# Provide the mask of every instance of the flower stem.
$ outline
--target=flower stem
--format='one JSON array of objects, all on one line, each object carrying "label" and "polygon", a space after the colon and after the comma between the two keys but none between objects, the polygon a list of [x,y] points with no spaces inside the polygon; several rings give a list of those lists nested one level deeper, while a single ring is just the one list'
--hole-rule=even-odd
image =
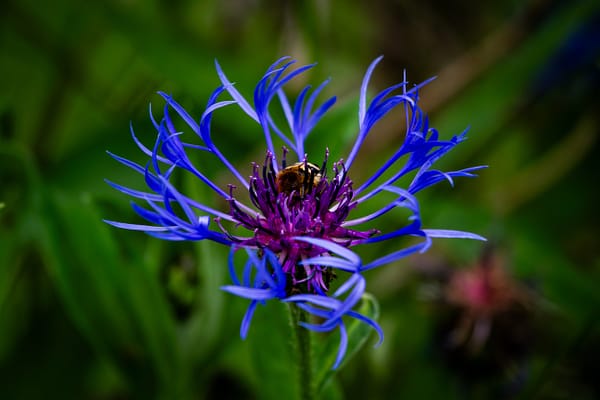
[{"label": "flower stem", "polygon": [[298,375],[300,395],[300,399],[305,400],[312,400],[316,398],[314,391],[312,368],[312,353],[310,335],[310,331],[299,324],[301,322],[307,322],[307,313],[295,304],[290,304],[290,310],[292,326],[296,342],[295,346],[297,353]]}]

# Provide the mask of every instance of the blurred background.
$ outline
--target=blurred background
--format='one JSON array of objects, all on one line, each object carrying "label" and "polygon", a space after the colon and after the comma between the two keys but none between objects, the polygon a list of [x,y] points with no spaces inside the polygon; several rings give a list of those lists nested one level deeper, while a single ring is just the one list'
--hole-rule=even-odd
[{"label": "blurred background", "polygon": [[[404,69],[411,83],[437,76],[422,92],[422,106],[445,139],[469,127],[469,139],[441,161],[446,170],[481,164],[490,165],[477,179],[459,179],[453,189],[445,182],[419,195],[425,227],[474,231],[489,238],[489,244],[439,239],[430,251],[369,273],[368,290],[379,300],[385,344],[375,349],[373,336],[332,380],[322,398],[416,399],[600,399],[597,361],[600,357],[600,272],[599,155],[600,100],[600,4],[596,1],[546,1],[454,2],[382,0],[344,2],[339,0],[281,1],[240,0],[164,1],[113,0],[97,2],[10,0],[3,4],[0,19],[0,393],[1,399],[213,399],[294,398],[294,386],[286,376],[296,376],[274,332],[281,321],[278,307],[259,308],[246,342],[239,339],[239,327],[247,302],[219,291],[228,281],[225,249],[208,243],[168,243],[105,225],[102,218],[138,222],[127,197],[109,188],[104,178],[141,189],[142,179],[107,156],[106,150],[144,163],[129,133],[130,121],[142,141],[152,145],[155,134],[147,114],[150,102],[158,114],[164,104],[155,91],[171,93],[195,118],[200,116],[209,94],[219,84],[213,65],[217,58],[228,76],[247,97],[268,65],[284,54],[306,63],[320,63],[304,77],[315,85],[332,76],[325,94],[338,95],[338,102],[312,135],[311,150],[331,146],[334,160],[345,156],[356,130],[358,93],[364,72],[374,57],[385,55],[372,80],[373,93],[402,80]],[[265,155],[260,132],[240,111],[215,119],[216,138],[235,165],[247,167]],[[359,183],[370,170],[370,160],[381,159],[402,140],[402,113],[383,120],[363,149],[353,180]],[[204,166],[224,186],[228,178],[213,165]],[[190,179],[180,182],[201,195],[199,184]],[[361,253],[366,260],[378,253]]]}]

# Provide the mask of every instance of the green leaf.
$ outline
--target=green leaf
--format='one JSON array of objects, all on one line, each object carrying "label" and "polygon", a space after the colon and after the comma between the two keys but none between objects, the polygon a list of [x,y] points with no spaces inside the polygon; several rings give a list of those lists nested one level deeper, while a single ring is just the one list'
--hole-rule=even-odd
[{"label": "green leaf", "polygon": [[[352,319],[346,322],[346,326],[348,337],[348,348],[343,361],[336,371],[332,369],[336,359],[339,347],[339,336],[336,334],[330,334],[322,344],[321,346],[317,346],[315,362],[313,363],[314,367],[314,378],[318,391],[323,390],[335,374],[340,369],[364,346],[373,330],[370,326],[356,319]],[[360,305],[356,311],[365,316],[374,320],[377,320],[379,316],[379,305],[375,297],[368,293],[364,293]]]},{"label": "green leaf", "polygon": [[255,374],[258,397],[265,400],[294,399],[299,399],[299,389],[297,377],[297,356],[293,339],[295,334],[290,323],[290,315],[287,304],[271,301],[264,306],[258,305],[248,334],[248,338]]},{"label": "green leaf", "polygon": [[330,400],[343,400],[344,396],[342,388],[340,383],[336,380],[330,379],[324,386],[319,394],[318,398]]}]

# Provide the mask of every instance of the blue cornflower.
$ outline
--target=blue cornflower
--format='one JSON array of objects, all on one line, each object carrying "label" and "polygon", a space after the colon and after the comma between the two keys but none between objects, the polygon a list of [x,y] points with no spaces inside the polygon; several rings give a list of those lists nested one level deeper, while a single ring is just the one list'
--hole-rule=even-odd
[{"label": "blue cornflower", "polygon": [[[168,94],[158,92],[166,101],[162,119],[158,121],[149,113],[158,134],[152,150],[142,144],[131,130],[134,141],[149,158],[145,167],[111,153],[115,159],[143,175],[149,191],[140,191],[109,182],[114,188],[146,203],[146,209],[132,202],[132,208],[150,224],[136,224],[106,221],[116,227],[141,231],[165,240],[211,240],[231,247],[229,263],[233,284],[223,287],[224,291],[252,300],[241,325],[241,337],[246,336],[257,304],[273,299],[292,303],[318,318],[322,323],[302,323],[305,328],[315,331],[339,330],[341,338],[335,369],[346,352],[347,340],[344,318],[356,318],[372,326],[383,339],[383,334],[376,322],[354,311],[365,290],[364,271],[392,262],[413,253],[426,251],[434,237],[483,238],[467,232],[423,229],[415,193],[445,179],[452,184],[455,177],[472,177],[477,167],[447,172],[433,169],[434,163],[465,138],[466,131],[448,140],[439,140],[437,130],[429,127],[427,117],[418,106],[419,90],[427,81],[410,88],[406,80],[382,91],[367,101],[368,82],[381,56],[369,66],[361,86],[358,116],[358,135],[348,157],[328,165],[329,150],[323,149],[324,157],[319,166],[310,162],[304,146],[306,139],[318,122],[337,100],[333,97],[317,105],[317,98],[327,84],[328,79],[312,91],[310,86],[305,87],[292,105],[284,92],[284,86],[314,65],[307,65],[291,71],[294,61],[285,56],[270,66],[255,88],[252,106],[231,83],[217,62],[216,68],[221,84],[212,94],[198,122]],[[246,179],[229,161],[212,141],[211,120],[214,112],[235,105],[259,125],[266,143],[264,162],[253,164],[251,175]],[[350,178],[356,155],[374,125],[397,106],[402,106],[406,116],[406,133],[403,143],[376,171],[372,176],[356,188]],[[229,210],[218,210],[186,195],[173,185],[171,178],[177,170],[189,172],[228,203]],[[350,247],[395,239],[401,236],[413,236],[421,239],[418,243],[405,247],[365,264]],[[188,152],[197,152],[230,171],[236,182],[222,189],[196,167],[188,156]],[[390,232],[361,228],[366,223],[374,220],[399,207],[407,209],[411,215],[407,223]],[[384,207],[367,215],[350,218],[350,212],[360,215],[361,204],[383,192],[394,194]],[[242,248],[248,256],[241,281],[234,270],[234,254]],[[178,115],[192,131],[191,135],[176,130],[170,115],[172,110]],[[288,126],[281,128],[271,113],[273,107],[279,107]],[[330,284],[337,276],[335,271],[347,279],[330,295]],[[410,173],[414,173],[407,188],[400,188],[396,182]],[[280,159],[273,139],[278,139],[283,145]],[[209,227],[212,218],[217,228]],[[226,92],[230,99],[220,100]]]}]

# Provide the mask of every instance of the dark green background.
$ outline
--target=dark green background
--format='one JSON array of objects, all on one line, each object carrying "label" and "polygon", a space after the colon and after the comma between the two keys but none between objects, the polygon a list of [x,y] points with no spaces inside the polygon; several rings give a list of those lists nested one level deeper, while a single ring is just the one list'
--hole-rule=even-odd
[{"label": "dark green background", "polygon": [[[287,324],[280,306],[259,307],[246,342],[237,335],[246,302],[218,290],[227,282],[226,249],[207,243],[170,243],[106,226],[102,218],[136,221],[127,198],[104,184],[104,178],[141,188],[142,180],[106,155],[106,150],[143,162],[129,135],[130,120],[142,140],[151,145],[154,133],[146,110],[151,101],[157,116],[164,104],[155,91],[168,92],[198,118],[209,94],[218,84],[213,62],[215,58],[247,97],[267,66],[282,55],[291,55],[303,63],[320,63],[307,77],[314,85],[331,76],[327,94],[338,94],[338,103],[315,131],[308,149],[320,155],[327,145],[336,159],[345,156],[355,132],[358,92],[365,69],[377,55],[385,55],[372,80],[373,91],[401,81],[404,68],[413,83],[437,74],[438,78],[423,91],[423,106],[445,139],[470,126],[469,139],[441,162],[448,170],[487,163],[477,180],[458,180],[454,190],[444,183],[420,195],[425,227],[469,230],[487,236],[506,267],[532,298],[525,323],[530,338],[523,356],[516,360],[508,352],[485,373],[477,373],[478,359],[460,363],[445,358],[436,338],[444,330],[445,308],[424,294],[444,284],[424,272],[431,263],[449,270],[475,265],[483,250],[479,242],[438,240],[429,254],[389,265],[368,274],[369,290],[379,300],[386,341],[380,348],[372,349],[373,339],[345,365],[323,397],[337,398],[501,398],[509,386],[516,397],[547,399],[591,399],[600,397],[596,368],[600,353],[600,284],[599,173],[600,8],[595,1],[505,1],[501,2],[369,1],[152,1],[120,0],[95,2],[14,0],[3,3],[0,19],[0,397],[4,399],[241,398],[289,398],[297,386],[285,340],[273,333]],[[240,111],[215,119],[216,142],[242,170],[265,155],[260,133]],[[353,180],[361,182],[401,139],[401,113],[383,121],[363,148]],[[202,199],[202,188],[189,178],[179,183]],[[204,167],[223,186],[229,179],[211,164]],[[491,327],[497,335],[511,335],[511,325]],[[367,260],[389,249],[379,248],[361,253]],[[485,347],[479,357],[498,357]]]}]

